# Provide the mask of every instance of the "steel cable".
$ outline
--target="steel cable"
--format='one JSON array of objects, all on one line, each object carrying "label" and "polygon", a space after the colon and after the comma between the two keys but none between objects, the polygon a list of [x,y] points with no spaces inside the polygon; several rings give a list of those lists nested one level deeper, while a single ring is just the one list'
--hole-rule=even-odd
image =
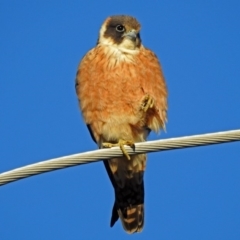
[{"label": "steel cable", "polygon": [[[71,155],[52,159],[32,164],[2,173],[0,175],[0,185],[2,185],[25,178],[39,174],[56,170],[78,165],[89,163],[112,158],[122,156],[122,153],[119,147],[116,147],[108,149],[103,149]],[[135,144],[135,148],[133,149],[127,146],[124,146],[130,155],[141,153],[163,151],[184,148],[217,144],[236,141],[240,141],[240,130],[233,130],[231,131],[220,132],[214,133],[197,135],[167,139],[154,141],[150,141],[138,143]]]}]

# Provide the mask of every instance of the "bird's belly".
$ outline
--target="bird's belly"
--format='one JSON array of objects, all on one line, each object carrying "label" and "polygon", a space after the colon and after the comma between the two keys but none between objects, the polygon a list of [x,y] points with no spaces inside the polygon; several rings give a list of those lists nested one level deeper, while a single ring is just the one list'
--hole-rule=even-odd
[{"label": "bird's belly", "polygon": [[100,99],[99,103],[100,105],[103,104],[101,109],[98,115],[99,116],[98,121],[102,122],[101,133],[100,133],[104,141],[117,142],[119,139],[130,140],[137,142],[145,141],[146,137],[146,114],[142,111],[141,106],[141,102],[144,94],[139,92],[138,94],[134,96],[126,93],[121,95],[117,96],[119,97],[113,96],[109,99],[113,100],[109,102],[102,101],[104,102],[102,103]]}]

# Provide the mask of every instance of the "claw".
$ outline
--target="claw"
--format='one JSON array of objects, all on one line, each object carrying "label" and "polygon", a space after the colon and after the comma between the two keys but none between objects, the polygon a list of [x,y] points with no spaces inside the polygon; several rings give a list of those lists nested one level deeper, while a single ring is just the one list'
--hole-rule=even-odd
[{"label": "claw", "polygon": [[124,140],[120,139],[118,142],[118,143],[115,144],[106,142],[101,145],[105,148],[109,148],[119,146],[124,156],[129,160],[131,159],[129,155],[124,147],[124,145],[129,145],[127,146],[133,147],[135,146],[133,141]]},{"label": "claw", "polygon": [[153,108],[154,104],[154,99],[148,94],[146,95],[145,96],[142,102],[141,108],[144,112],[148,112],[146,111],[150,108]]}]

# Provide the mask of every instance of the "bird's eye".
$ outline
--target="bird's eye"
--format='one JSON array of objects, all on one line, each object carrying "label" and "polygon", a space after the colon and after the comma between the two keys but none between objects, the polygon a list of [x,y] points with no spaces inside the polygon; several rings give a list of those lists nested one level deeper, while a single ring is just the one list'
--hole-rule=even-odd
[{"label": "bird's eye", "polygon": [[121,32],[123,32],[125,30],[124,26],[120,25],[117,25],[116,27],[116,31]]}]

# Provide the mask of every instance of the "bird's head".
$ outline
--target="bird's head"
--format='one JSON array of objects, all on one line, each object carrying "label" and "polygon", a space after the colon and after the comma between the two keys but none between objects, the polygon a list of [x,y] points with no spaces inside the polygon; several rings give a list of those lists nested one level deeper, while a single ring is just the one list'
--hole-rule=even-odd
[{"label": "bird's head", "polygon": [[125,15],[115,15],[117,16],[112,16],[106,19],[101,27],[98,42],[98,44],[103,44],[112,46],[124,50],[135,50],[139,49],[141,45],[141,41],[139,32],[141,27],[138,21],[133,17]]}]

